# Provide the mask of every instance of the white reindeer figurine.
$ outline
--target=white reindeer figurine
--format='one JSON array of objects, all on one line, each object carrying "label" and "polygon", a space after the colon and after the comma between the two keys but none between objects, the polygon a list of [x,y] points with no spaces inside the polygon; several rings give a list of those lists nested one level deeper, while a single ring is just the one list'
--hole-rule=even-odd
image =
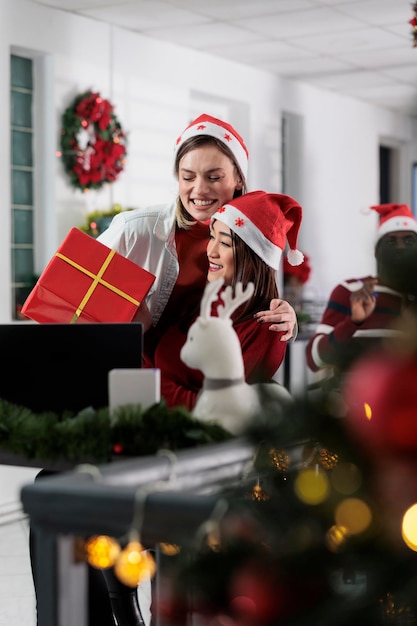
[{"label": "white reindeer figurine", "polygon": [[232,294],[232,286],[227,286],[222,295],[224,306],[218,305],[218,317],[211,316],[211,305],[216,299],[224,281],[219,279],[207,284],[200,307],[200,315],[189,329],[187,339],[180,353],[181,358],[185,364],[191,368],[199,369],[205,376],[202,388],[193,411],[194,416],[202,420],[219,420],[223,426],[233,434],[238,435],[243,431],[249,420],[261,407],[255,385],[250,385],[245,382],[244,366],[240,341],[234,329],[230,316],[237,308],[252,296],[254,289],[253,283],[249,283],[244,291],[241,282],[237,283],[234,298]]}]

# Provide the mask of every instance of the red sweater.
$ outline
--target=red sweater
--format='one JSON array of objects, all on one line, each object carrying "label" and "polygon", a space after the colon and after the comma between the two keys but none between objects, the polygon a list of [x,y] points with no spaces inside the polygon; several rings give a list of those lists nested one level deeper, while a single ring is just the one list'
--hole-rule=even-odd
[{"label": "red sweater", "polygon": [[401,294],[381,284],[376,285],[375,290],[377,297],[375,311],[360,325],[351,321],[350,294],[357,289],[359,281],[366,281],[370,276],[359,279],[349,279],[338,285],[332,292],[316,332],[307,345],[306,352],[307,363],[310,369],[315,372],[325,367],[334,366],[339,369],[343,370],[350,366],[361,354],[378,345],[382,339],[390,337],[398,337],[398,332],[394,327],[401,313],[403,299]]},{"label": "red sweater", "polygon": [[176,229],[175,238],[179,267],[179,274],[168,302],[157,325],[146,332],[144,339],[144,367],[156,367],[154,360],[154,353],[157,345],[172,324],[198,310],[207,279],[208,267],[207,248],[209,233],[209,228],[207,224],[198,222],[188,229]]},{"label": "red sweater", "polygon": [[[161,396],[166,400],[168,407],[184,406],[191,410],[194,406],[199,392],[203,383],[203,375],[200,371],[188,368],[180,359],[180,351],[186,340],[187,330],[194,318],[186,328],[182,328],[178,325],[171,326],[160,340],[155,352],[155,367],[161,370]],[[237,333],[241,344],[245,370],[245,378],[248,383],[263,382],[269,382],[281,364],[285,356],[286,342],[280,342],[281,333],[269,331],[269,325],[258,323],[254,318],[234,324],[234,328]],[[213,307],[213,314],[217,314],[217,302]],[[219,359],[223,358],[219,348]]]}]

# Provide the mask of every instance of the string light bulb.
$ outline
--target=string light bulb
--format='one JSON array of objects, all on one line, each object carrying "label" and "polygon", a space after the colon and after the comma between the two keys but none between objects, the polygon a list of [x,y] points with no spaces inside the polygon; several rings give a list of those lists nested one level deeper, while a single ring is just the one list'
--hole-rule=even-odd
[{"label": "string light bulb", "polygon": [[93,567],[100,569],[106,569],[112,567],[115,563],[120,553],[120,547],[116,540],[111,537],[103,535],[97,535],[90,538],[85,544],[86,560]]},{"label": "string light bulb", "polygon": [[115,574],[120,581],[126,585],[134,588],[142,581],[146,579],[151,578],[156,574],[156,565],[152,556],[147,552],[139,541],[134,540],[129,542],[119,555],[114,566],[114,570]]}]

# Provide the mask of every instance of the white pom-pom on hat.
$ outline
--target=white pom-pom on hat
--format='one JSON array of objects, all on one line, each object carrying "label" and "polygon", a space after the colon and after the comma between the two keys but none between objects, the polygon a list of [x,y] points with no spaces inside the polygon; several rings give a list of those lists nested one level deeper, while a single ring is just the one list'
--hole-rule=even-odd
[{"label": "white pom-pom on hat", "polygon": [[290,265],[295,266],[297,266],[303,263],[304,259],[304,255],[303,254],[300,250],[296,249],[290,249],[287,254],[287,258]]}]

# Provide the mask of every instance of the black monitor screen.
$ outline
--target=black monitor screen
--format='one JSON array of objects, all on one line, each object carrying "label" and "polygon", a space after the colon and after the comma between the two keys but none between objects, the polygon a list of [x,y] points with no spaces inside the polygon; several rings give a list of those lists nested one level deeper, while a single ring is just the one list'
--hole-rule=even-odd
[{"label": "black monitor screen", "polygon": [[27,407],[34,412],[52,411],[58,413],[66,411],[76,412],[90,406],[96,409],[108,406],[108,373],[111,369],[122,368],[142,368],[142,325],[137,323],[46,324],[24,323],[0,324],[0,348],[3,364],[3,370],[0,379],[0,398],[19,405]]}]

